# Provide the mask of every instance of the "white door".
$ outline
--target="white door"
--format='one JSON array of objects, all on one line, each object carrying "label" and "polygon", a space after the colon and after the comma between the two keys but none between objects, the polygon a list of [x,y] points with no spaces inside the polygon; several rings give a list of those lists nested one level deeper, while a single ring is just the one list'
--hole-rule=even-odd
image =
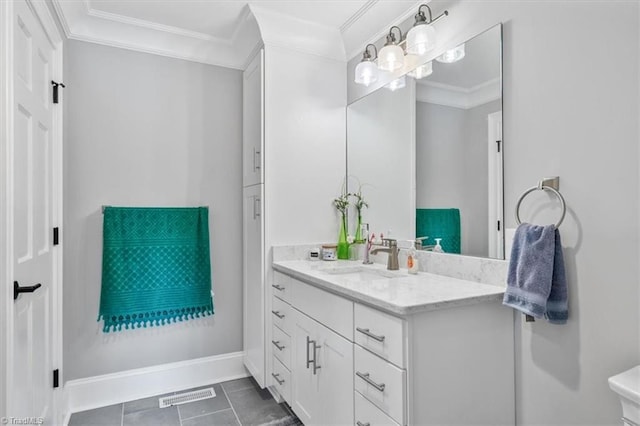
[{"label": "white door", "polygon": [[7,224],[9,268],[9,286],[38,287],[34,292],[19,294],[16,300],[8,300],[8,304],[7,414],[14,418],[41,417],[48,424],[54,424],[53,382],[55,329],[57,317],[55,299],[57,295],[59,258],[53,245],[54,220],[58,219],[60,198],[54,195],[54,188],[59,188],[60,182],[54,179],[60,176],[59,148],[57,144],[58,120],[51,99],[51,80],[61,76],[55,74],[60,52],[54,48],[34,11],[39,5],[33,5],[24,0],[15,0],[5,11],[10,22],[3,22],[11,31],[8,71],[10,86],[9,126],[14,131],[7,136]]},{"label": "white door", "polygon": [[243,186],[249,186],[263,182],[263,97],[264,63],[264,50],[261,50],[251,62],[243,74]]},{"label": "white door", "polygon": [[488,204],[489,208],[488,221],[489,232],[488,233],[489,257],[503,259],[504,257],[504,222],[503,191],[503,153],[502,122],[502,110],[488,115]]},{"label": "white door", "polygon": [[254,185],[243,189],[243,343],[243,354],[244,364],[260,386],[264,388],[266,384],[265,323],[265,301],[263,253],[263,216],[262,197],[263,185]]}]

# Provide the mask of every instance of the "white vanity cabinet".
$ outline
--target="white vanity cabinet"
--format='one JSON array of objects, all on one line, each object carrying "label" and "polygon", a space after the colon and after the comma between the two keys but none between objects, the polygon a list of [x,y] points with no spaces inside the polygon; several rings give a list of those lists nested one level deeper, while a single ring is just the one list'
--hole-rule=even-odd
[{"label": "white vanity cabinet", "polygon": [[[273,305],[283,312],[289,311],[290,323],[274,317],[272,326],[278,329],[274,335],[282,336],[280,327],[291,327],[291,363],[288,371],[291,388],[282,392],[276,388],[305,425],[403,426],[408,425],[465,425],[474,424],[511,425],[515,423],[514,388],[513,313],[500,305],[499,291],[486,290],[490,295],[480,301],[476,298],[459,299],[444,308],[441,301],[429,307],[398,314],[378,308],[365,298],[361,300],[351,291],[343,293],[334,285],[323,287],[312,276],[307,282],[302,274],[295,277],[281,273],[286,271],[275,266],[274,283],[282,287],[281,294],[287,294],[288,302],[284,308],[280,299]],[[282,358],[279,353],[273,365]]]}]

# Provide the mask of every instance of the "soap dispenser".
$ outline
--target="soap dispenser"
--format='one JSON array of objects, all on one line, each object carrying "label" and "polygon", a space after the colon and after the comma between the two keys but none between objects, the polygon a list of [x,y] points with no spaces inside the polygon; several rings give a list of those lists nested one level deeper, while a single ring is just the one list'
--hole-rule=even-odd
[{"label": "soap dispenser", "polygon": [[407,269],[409,274],[417,274],[419,269],[419,261],[417,257],[417,253],[415,247],[411,247],[409,250],[407,258]]},{"label": "soap dispenser", "polygon": [[435,238],[436,244],[433,248],[433,252],[444,253],[444,251],[441,245],[440,244],[440,240],[441,242],[442,238]]}]

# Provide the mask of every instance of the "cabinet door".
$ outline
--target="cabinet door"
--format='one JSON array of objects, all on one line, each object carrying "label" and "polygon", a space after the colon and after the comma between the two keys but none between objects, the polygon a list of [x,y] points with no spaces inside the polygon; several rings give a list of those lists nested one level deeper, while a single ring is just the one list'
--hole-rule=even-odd
[{"label": "cabinet door", "polygon": [[293,385],[292,400],[292,409],[304,424],[308,426],[321,423],[319,418],[321,403],[319,395],[319,387],[318,374],[320,370],[316,370],[316,374],[314,374],[313,365],[313,345],[317,340],[317,329],[319,325],[313,320],[305,315],[293,309],[295,322],[293,334],[292,385]]},{"label": "cabinet door", "polygon": [[254,58],[243,74],[243,186],[248,186],[260,183],[263,183],[263,150],[264,146],[263,131],[264,128],[263,113],[264,50],[261,50]]},{"label": "cabinet door", "polygon": [[317,362],[319,368],[318,373],[322,420],[320,424],[329,425],[343,425],[354,424],[354,408],[353,391],[354,387],[353,356],[353,344],[333,331],[319,324],[318,340],[320,347],[318,351]]},{"label": "cabinet door", "polygon": [[292,408],[305,425],[344,425],[353,423],[353,344],[336,333],[295,309],[294,345],[293,366],[292,364],[293,385]]},{"label": "cabinet door", "polygon": [[264,280],[263,215],[262,201],[263,185],[254,185],[243,190],[243,354],[244,364],[261,387],[266,386],[265,375],[266,352],[265,343],[265,297]]}]

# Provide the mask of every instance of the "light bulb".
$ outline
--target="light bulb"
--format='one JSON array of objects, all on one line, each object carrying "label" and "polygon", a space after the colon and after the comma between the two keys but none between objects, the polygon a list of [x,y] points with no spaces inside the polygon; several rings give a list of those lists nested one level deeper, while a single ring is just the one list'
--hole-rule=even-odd
[{"label": "light bulb", "polygon": [[374,62],[369,60],[366,60],[361,62],[356,66],[355,71],[355,83],[365,85],[363,86],[368,86],[378,80],[378,70]]},{"label": "light bulb", "polygon": [[432,74],[433,72],[432,62],[430,61],[420,66],[415,68],[415,69],[408,73],[408,75],[416,79],[421,79],[426,77]]},{"label": "light bulb", "polygon": [[435,29],[430,25],[423,23],[414,26],[410,29],[407,35],[406,42],[407,53],[418,55],[422,55],[431,50],[435,47],[436,35]]},{"label": "light bulb", "polygon": [[396,91],[396,90],[404,88],[406,85],[406,80],[405,76],[402,76],[392,81],[385,86],[387,88],[392,91]]},{"label": "light bulb", "polygon": [[464,43],[454,48],[449,50],[448,50],[440,56],[435,59],[442,63],[453,63],[458,61],[464,58],[465,54],[465,45]]},{"label": "light bulb", "polygon": [[401,68],[404,64],[404,53],[401,47],[395,44],[386,44],[380,51],[378,57],[378,68],[381,70],[391,72],[395,71]]}]

